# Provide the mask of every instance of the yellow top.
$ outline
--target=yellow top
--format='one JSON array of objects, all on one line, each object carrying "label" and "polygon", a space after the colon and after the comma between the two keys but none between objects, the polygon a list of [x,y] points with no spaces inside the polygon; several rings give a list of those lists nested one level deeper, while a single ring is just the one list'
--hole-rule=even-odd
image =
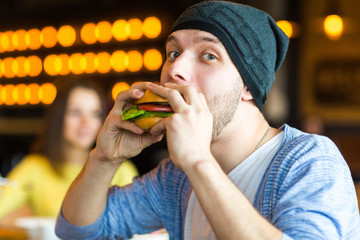
[{"label": "yellow top", "polygon": [[[19,183],[19,187],[15,189],[8,187],[3,187],[0,196],[0,219],[13,211],[25,205],[29,205],[36,216],[42,216],[55,217],[58,215],[62,202],[67,190],[82,168],[82,165],[63,165],[60,170],[64,176],[62,177],[54,171],[47,158],[38,154],[32,154],[25,157],[6,177]],[[111,184],[123,186],[132,182],[133,177],[137,176],[138,172],[134,164],[130,161],[125,161],[119,168],[113,179]]]}]

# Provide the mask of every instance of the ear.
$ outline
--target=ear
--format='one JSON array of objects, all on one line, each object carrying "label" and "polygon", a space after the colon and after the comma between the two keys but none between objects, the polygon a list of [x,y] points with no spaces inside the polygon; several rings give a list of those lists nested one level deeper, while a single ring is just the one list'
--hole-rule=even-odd
[{"label": "ear", "polygon": [[244,86],[244,90],[242,96],[242,100],[245,101],[249,101],[253,100],[253,97],[247,86]]}]

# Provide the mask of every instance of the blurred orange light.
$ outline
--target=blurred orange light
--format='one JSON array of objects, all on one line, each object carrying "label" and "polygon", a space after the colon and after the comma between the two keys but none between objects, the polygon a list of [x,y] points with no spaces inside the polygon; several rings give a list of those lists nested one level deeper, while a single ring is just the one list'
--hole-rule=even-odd
[{"label": "blurred orange light", "polygon": [[326,17],[324,21],[324,30],[326,34],[328,37],[329,38],[333,40],[336,40],[340,38],[343,32],[344,25],[343,23],[343,19],[338,15],[330,15]]},{"label": "blurred orange light", "polygon": [[27,99],[28,103],[35,105],[40,103],[39,94],[39,90],[40,86],[38,84],[34,83],[28,85],[25,91],[25,98]]},{"label": "blurred orange light", "polygon": [[55,46],[57,42],[57,31],[54,27],[48,26],[46,27],[44,27],[41,31],[41,38],[43,46],[47,48],[51,48]]},{"label": "blurred orange light", "polygon": [[142,22],[138,19],[137,18],[133,18],[128,21],[130,28],[129,38],[133,40],[136,40],[141,38],[143,34],[143,26]]},{"label": "blurred orange light", "polygon": [[42,63],[41,59],[37,56],[33,55],[35,56],[29,56],[25,61],[24,65],[24,69],[27,74],[32,77],[37,76],[41,73],[42,69]]},{"label": "blurred orange light", "polygon": [[25,64],[26,58],[23,56],[22,56],[15,58],[15,59],[13,63],[13,70],[15,74],[18,77],[24,77],[28,74],[27,73],[25,70]]},{"label": "blurred orange light", "polygon": [[12,84],[8,84],[3,87],[1,91],[1,97],[3,102],[7,105],[14,105],[15,103],[15,101],[13,97],[13,91],[15,86]]},{"label": "blurred orange light", "polygon": [[283,32],[290,38],[292,37],[293,33],[293,29],[292,25],[289,21],[283,20],[281,20],[276,22],[279,28],[282,29]]},{"label": "blurred orange light", "polygon": [[41,34],[40,30],[36,29],[32,29],[28,31],[27,32],[25,37],[25,41],[29,48],[33,50],[38,49],[40,48],[42,43],[41,42]]},{"label": "blurred orange light", "polygon": [[76,34],[75,30],[72,26],[68,25],[63,25],[65,26],[60,27],[57,34],[57,37],[60,45],[67,47],[71,46],[75,43],[76,39]]},{"label": "blurred orange light", "polygon": [[13,98],[15,102],[19,105],[25,105],[27,102],[27,100],[25,96],[25,92],[27,87],[25,84],[19,84],[15,86],[13,90]]},{"label": "blurred orange light", "polygon": [[96,41],[97,40],[95,35],[95,31],[96,25],[93,23],[87,23],[85,24],[84,24],[80,31],[80,36],[83,42],[87,44],[94,44]]},{"label": "blurred orange light", "polygon": [[12,66],[14,59],[15,58],[10,57],[3,59],[3,65],[1,65],[5,68],[4,69],[3,73],[4,77],[8,78],[12,78],[15,77],[15,72],[14,74]]},{"label": "blurred orange light", "polygon": [[44,71],[51,76],[57,75],[59,72],[60,71],[58,67],[57,69],[56,66],[57,55],[53,54],[49,55],[44,59]]},{"label": "blurred orange light", "polygon": [[161,67],[162,63],[162,56],[160,52],[158,50],[154,49],[149,49],[151,50],[147,50],[144,54],[144,65],[148,70],[152,71],[157,70]]},{"label": "blurred orange light", "polygon": [[144,34],[144,35],[149,38],[155,38],[159,36],[161,32],[161,23],[159,19],[155,17],[149,17],[144,20],[143,28]]},{"label": "blurred orange light", "polygon": [[130,72],[134,72],[139,71],[142,67],[143,64],[142,59],[142,55],[137,51],[129,51],[127,55],[128,55],[128,61],[129,61],[128,65],[128,69]]},{"label": "blurred orange light", "polygon": [[4,70],[3,63],[1,59],[0,60],[0,79],[2,77]]},{"label": "blurred orange light", "polygon": [[54,68],[56,73],[59,74],[62,69],[62,61],[60,57],[58,56],[56,56],[54,63]]},{"label": "blurred orange light", "polygon": [[1,40],[1,44],[4,50],[10,52],[10,51],[14,51],[15,48],[14,47],[12,41],[12,37],[14,33],[13,31],[8,31],[4,33],[3,32]]},{"label": "blurred orange light", "polygon": [[20,30],[18,30],[13,34],[12,39],[12,43],[15,49],[19,50],[20,51],[24,50],[28,47],[27,46],[25,39],[26,33],[26,31],[22,29]]},{"label": "blurred orange light", "polygon": [[70,57],[66,54],[60,54],[57,59],[57,61],[61,61],[60,62],[56,64],[61,65],[61,67],[59,71],[60,76],[61,75],[65,75],[69,74],[70,71],[69,66],[69,61]]},{"label": "blurred orange light", "polygon": [[131,87],[125,82],[119,82],[115,84],[112,89],[112,96],[113,100],[115,100],[118,94],[123,91],[128,89]]},{"label": "blurred orange light", "polygon": [[0,53],[6,52],[5,51],[2,45],[2,39],[3,33],[0,32]]},{"label": "blurred orange light", "polygon": [[111,69],[110,58],[111,60],[110,54],[106,52],[100,52],[102,53],[98,53],[95,60],[95,66],[96,68],[99,73],[106,73],[110,71]]},{"label": "blurred orange light", "polygon": [[86,62],[86,67],[84,71],[86,73],[94,73],[96,70],[95,65],[95,61],[96,55],[93,53],[91,52],[87,52],[89,53],[85,53],[83,56]]},{"label": "blurred orange light", "polygon": [[2,96],[2,91],[3,87],[4,86],[0,85],[0,105],[4,104],[3,103]]},{"label": "blurred orange light", "polygon": [[69,67],[70,71],[74,74],[82,74],[86,68],[86,60],[81,53],[75,53],[70,56],[69,63]]},{"label": "blurred orange light", "polygon": [[12,73],[13,71],[14,75],[17,75],[19,71],[19,65],[17,59],[14,59],[12,62],[11,69],[12,67]]},{"label": "blurred orange light", "polygon": [[0,36],[0,41],[1,49],[2,47],[3,51],[7,51],[9,47],[10,43],[10,40],[8,35],[4,33],[3,32]]},{"label": "blurred orange light", "polygon": [[119,41],[123,41],[127,39],[129,37],[130,31],[130,25],[124,20],[118,20],[114,22],[112,28],[112,33],[115,39]]},{"label": "blurred orange light", "polygon": [[117,72],[121,72],[125,71],[128,65],[128,61],[129,62],[127,54],[123,51],[115,51],[111,56],[111,65],[114,71],[115,70]]},{"label": "blurred orange light", "polygon": [[99,42],[104,43],[108,42],[111,40],[112,36],[112,27],[110,23],[106,21],[100,21],[96,26],[95,31],[95,35]]},{"label": "blurred orange light", "polygon": [[39,93],[39,98],[42,103],[47,104],[51,104],[54,100],[56,96],[57,92],[57,90],[55,86],[53,84],[49,83],[45,83],[40,86]]}]

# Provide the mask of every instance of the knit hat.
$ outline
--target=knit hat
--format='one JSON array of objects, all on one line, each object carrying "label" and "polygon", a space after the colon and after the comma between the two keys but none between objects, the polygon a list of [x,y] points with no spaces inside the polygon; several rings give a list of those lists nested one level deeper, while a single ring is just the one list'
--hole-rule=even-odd
[{"label": "knit hat", "polygon": [[216,36],[223,44],[250,91],[258,108],[262,111],[262,105],[266,103],[266,99],[275,78],[275,73],[279,68],[286,54],[289,39],[277,25],[275,21],[266,13],[255,8],[241,4],[223,1],[206,1],[194,5],[185,10],[181,16],[176,21],[172,27],[170,33],[178,30],[187,29],[195,29],[208,32]]}]

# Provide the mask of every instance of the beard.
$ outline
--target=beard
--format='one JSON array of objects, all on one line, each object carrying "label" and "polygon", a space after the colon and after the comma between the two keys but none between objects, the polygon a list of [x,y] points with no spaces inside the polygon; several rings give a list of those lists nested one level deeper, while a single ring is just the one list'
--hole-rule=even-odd
[{"label": "beard", "polygon": [[217,137],[221,134],[224,129],[232,120],[239,103],[240,99],[243,89],[243,84],[242,79],[239,78],[239,81],[236,81],[232,88],[224,94],[218,95],[209,100],[209,109],[213,116],[213,125],[212,138],[212,142],[216,141]]}]

